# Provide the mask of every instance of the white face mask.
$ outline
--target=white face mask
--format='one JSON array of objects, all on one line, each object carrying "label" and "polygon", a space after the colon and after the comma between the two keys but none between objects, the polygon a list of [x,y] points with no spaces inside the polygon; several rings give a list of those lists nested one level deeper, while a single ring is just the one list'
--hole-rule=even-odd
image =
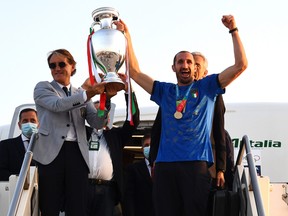
[{"label": "white face mask", "polygon": [[29,138],[33,135],[31,134],[34,133],[38,132],[37,124],[29,122],[25,123],[24,122],[21,126],[21,128],[23,135],[27,137],[28,138]]},{"label": "white face mask", "polygon": [[149,159],[150,147],[151,146],[147,146],[143,148],[143,153],[145,158],[148,159]]}]

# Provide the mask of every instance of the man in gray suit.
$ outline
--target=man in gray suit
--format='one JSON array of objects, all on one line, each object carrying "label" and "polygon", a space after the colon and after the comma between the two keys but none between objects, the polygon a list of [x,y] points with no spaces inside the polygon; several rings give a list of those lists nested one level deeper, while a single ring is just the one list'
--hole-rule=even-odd
[{"label": "man in gray suit", "polygon": [[38,162],[39,180],[39,194],[41,215],[46,216],[58,216],[60,211],[64,210],[67,215],[83,216],[86,215],[87,205],[87,178],[89,170],[88,165],[89,165],[88,148],[85,127],[85,120],[89,123],[91,127],[98,129],[103,128],[107,114],[105,112],[103,116],[99,117],[91,99],[94,95],[103,93],[105,88],[105,83],[96,83],[92,86],[88,78],[79,90],[70,84],[70,77],[74,75],[76,71],[76,63],[70,52],[64,49],[59,49],[51,52],[48,56],[47,61],[53,77],[53,82],[43,81],[38,83],[34,90],[34,98],[39,119],[40,125],[38,135],[33,151],[33,159]]}]

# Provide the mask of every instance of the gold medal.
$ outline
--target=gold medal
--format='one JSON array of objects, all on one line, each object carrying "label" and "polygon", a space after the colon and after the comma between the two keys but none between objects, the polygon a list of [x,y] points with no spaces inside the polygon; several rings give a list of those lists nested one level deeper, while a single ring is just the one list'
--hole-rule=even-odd
[{"label": "gold medal", "polygon": [[182,114],[181,112],[177,111],[174,113],[174,117],[177,119],[181,119],[183,115]]}]

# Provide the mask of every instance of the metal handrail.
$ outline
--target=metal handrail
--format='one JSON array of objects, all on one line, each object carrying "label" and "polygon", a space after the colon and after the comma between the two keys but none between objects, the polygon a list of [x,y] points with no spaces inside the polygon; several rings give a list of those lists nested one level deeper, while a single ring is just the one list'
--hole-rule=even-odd
[{"label": "metal handrail", "polygon": [[30,139],[30,142],[23,161],[20,172],[17,182],[14,194],[10,204],[7,216],[15,216],[18,208],[21,196],[24,186],[27,175],[29,172],[30,166],[31,160],[32,162],[33,153],[32,151],[34,147],[35,139],[37,139],[36,133],[33,133]]},{"label": "metal handrail", "polygon": [[251,182],[253,188],[253,192],[255,200],[258,216],[265,216],[265,213],[263,204],[262,200],[256,172],[253,156],[251,150],[250,143],[248,137],[245,135],[244,135],[241,142],[240,147],[236,162],[236,165],[241,165],[243,156],[244,154],[244,145],[246,150],[246,155],[249,171]]}]

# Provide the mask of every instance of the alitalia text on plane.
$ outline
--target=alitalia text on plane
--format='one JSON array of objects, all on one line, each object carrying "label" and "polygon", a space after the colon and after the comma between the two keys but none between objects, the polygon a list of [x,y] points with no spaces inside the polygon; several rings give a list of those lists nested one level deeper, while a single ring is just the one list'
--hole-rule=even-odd
[{"label": "alitalia text on plane", "polygon": [[[250,144],[251,148],[281,148],[282,144],[281,141],[267,140],[263,140],[259,141],[261,140],[253,141],[255,140],[250,140]],[[241,139],[239,138],[233,138],[232,140],[234,147],[235,148],[239,148],[241,143]]]}]

